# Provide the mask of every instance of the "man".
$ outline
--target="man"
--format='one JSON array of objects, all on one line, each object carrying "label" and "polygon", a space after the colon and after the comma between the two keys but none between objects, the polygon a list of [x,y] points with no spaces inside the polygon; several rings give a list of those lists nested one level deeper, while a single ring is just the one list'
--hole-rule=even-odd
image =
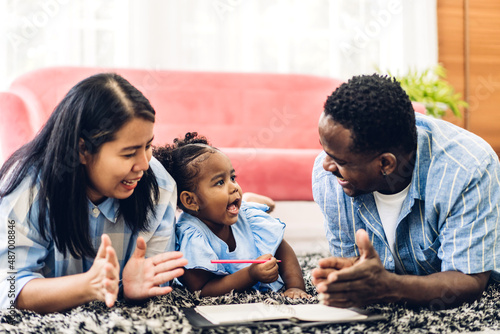
[{"label": "man", "polygon": [[490,278],[499,280],[498,265],[500,250],[499,237],[500,169],[497,155],[484,140],[450,123],[415,113],[407,95],[394,79],[374,74],[370,76],[357,76],[340,86],[327,100],[319,122],[320,141],[324,151],[317,157],[313,172],[313,194],[323,213],[327,237],[333,257],[320,260],[319,267],[313,270],[313,280],[324,304],[340,307],[360,306],[378,302],[404,302],[436,308],[453,307],[480,297]]}]

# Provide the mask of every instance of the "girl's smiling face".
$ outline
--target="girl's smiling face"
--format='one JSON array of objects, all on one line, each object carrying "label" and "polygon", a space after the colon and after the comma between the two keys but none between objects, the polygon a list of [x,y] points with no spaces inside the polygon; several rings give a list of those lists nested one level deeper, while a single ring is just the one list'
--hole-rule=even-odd
[{"label": "girl's smiling face", "polygon": [[103,144],[97,153],[93,155],[85,151],[80,154],[80,161],[84,165],[88,181],[87,190],[87,196],[94,204],[98,204],[108,198],[124,199],[129,197],[133,194],[134,190],[144,173],[149,167],[149,162],[152,156],[151,143],[153,139],[153,129],[154,123],[140,118],[133,118],[118,131],[116,132],[114,140]]},{"label": "girl's smiling face", "polygon": [[217,149],[215,152],[208,152],[199,157],[199,161],[197,166],[200,170],[197,180],[197,184],[195,194],[198,201],[199,209],[197,217],[205,223],[212,231],[220,229],[222,224],[228,226],[236,223],[241,202],[242,192],[241,188],[236,181],[235,171],[228,157]]}]

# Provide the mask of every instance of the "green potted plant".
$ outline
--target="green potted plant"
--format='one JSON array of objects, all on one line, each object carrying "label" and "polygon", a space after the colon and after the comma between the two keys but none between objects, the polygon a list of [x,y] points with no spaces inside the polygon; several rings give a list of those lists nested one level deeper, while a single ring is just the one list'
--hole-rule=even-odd
[{"label": "green potted plant", "polygon": [[461,117],[460,107],[466,107],[469,105],[461,98],[461,94],[456,92],[453,87],[446,79],[446,69],[441,65],[437,65],[422,71],[411,70],[405,75],[398,75],[394,76],[389,73],[388,74],[396,78],[400,82],[402,87],[407,93],[410,99],[413,101],[422,103],[426,108],[427,114],[437,118],[442,118],[450,109],[456,117]]}]

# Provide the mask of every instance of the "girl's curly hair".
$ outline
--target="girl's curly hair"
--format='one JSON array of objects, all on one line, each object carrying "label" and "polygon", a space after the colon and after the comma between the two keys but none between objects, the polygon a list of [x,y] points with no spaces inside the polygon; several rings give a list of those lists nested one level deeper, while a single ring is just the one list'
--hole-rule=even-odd
[{"label": "girl's curly hair", "polygon": [[[202,136],[198,136],[198,132],[187,132],[183,138],[174,138],[173,144],[162,146],[153,147],[153,155],[165,168],[177,183],[177,190],[178,196],[184,191],[196,192],[196,180],[200,170],[198,165],[202,160],[197,159],[206,153],[215,153],[218,149],[210,145],[206,137]],[[186,209],[179,200],[178,203],[179,208],[185,211]]]}]

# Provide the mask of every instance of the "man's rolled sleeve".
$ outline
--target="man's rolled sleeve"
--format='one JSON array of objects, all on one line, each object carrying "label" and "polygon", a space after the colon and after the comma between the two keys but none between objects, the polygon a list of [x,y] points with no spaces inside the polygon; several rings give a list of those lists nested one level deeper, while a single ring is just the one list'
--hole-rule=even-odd
[{"label": "man's rolled sleeve", "polygon": [[470,274],[480,273],[497,269],[496,260],[500,257],[500,252],[497,246],[497,235],[499,215],[498,203],[500,203],[499,168],[498,160],[492,158],[484,163],[484,167],[479,167],[462,193],[456,197],[456,202],[446,220],[440,235],[441,245],[439,256],[442,260],[441,271],[447,271],[452,270]]}]

